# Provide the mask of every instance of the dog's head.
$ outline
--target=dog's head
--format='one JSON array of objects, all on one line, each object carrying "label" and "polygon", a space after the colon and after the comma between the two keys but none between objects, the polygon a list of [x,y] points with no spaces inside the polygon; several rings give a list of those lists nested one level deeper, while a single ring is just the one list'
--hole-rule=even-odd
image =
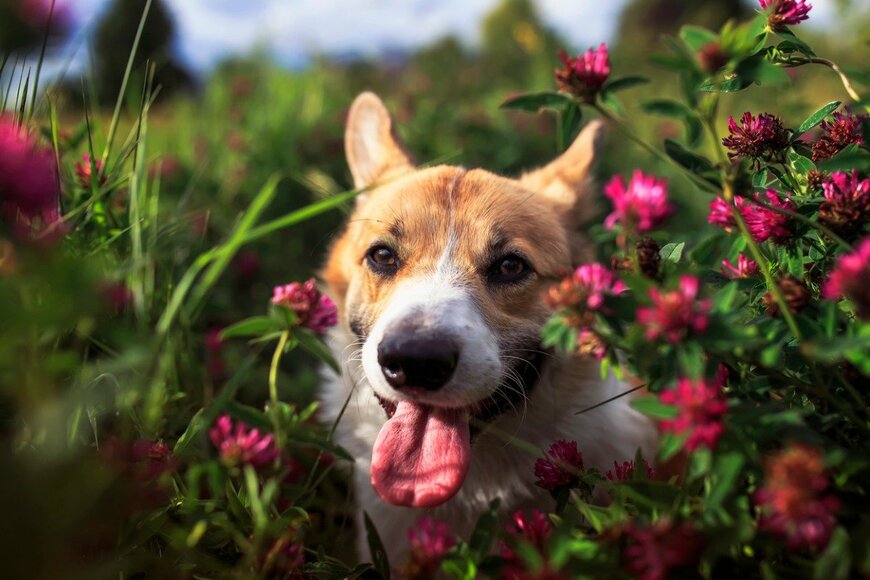
[{"label": "dog's head", "polygon": [[401,506],[430,507],[447,501],[461,486],[470,462],[470,420],[490,418],[523,398],[534,382],[540,356],[539,333],[549,313],[542,299],[543,289],[589,255],[579,227],[591,211],[590,175],[603,127],[597,122],[590,124],[563,155],[545,167],[516,180],[454,166],[415,168],[394,135],[389,115],[377,96],[366,92],[356,99],[349,114],[345,146],[356,187],[365,188],[343,233],[332,248],[323,276],[340,309],[342,324],[359,339],[364,376],[387,413],[372,454],[372,483],[384,500]]}]

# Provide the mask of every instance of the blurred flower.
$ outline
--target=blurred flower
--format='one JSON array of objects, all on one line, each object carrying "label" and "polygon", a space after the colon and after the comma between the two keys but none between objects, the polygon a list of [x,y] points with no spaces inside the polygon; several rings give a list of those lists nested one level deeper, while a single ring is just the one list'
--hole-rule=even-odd
[{"label": "blurred flower", "polygon": [[613,204],[614,210],[606,219],[604,223],[608,229],[612,229],[618,221],[626,229],[635,233],[644,233],[658,226],[670,215],[675,211],[675,207],[668,201],[667,182],[652,175],[646,176],[639,170],[635,170],[627,187],[621,175],[614,176],[605,187],[604,192]]},{"label": "blurred flower", "polygon": [[579,451],[577,441],[558,440],[551,445],[545,457],[535,460],[534,473],[537,478],[536,485],[550,491],[556,491],[563,488],[572,488],[578,485],[580,475],[584,468],[582,455]]},{"label": "blurred flower", "polygon": [[555,70],[555,78],[560,91],[569,93],[588,102],[592,102],[594,98],[606,81],[611,71],[606,43],[601,43],[597,50],[591,48],[576,58],[571,58],[563,51],[559,50],[559,58],[563,61],[564,68]]},{"label": "blurred flower", "polygon": [[833,113],[834,121],[822,121],[821,126],[824,133],[812,147],[812,160],[816,161],[832,157],[851,144],[863,145],[862,124],[868,115],[852,115],[850,110],[847,109],[843,112]]},{"label": "blurred flower", "polygon": [[823,287],[823,296],[828,299],[835,300],[844,297],[850,299],[855,305],[858,316],[866,320],[870,318],[870,235],[860,241],[854,251],[840,256]]},{"label": "blurred flower", "polygon": [[124,282],[107,280],[101,283],[98,288],[99,293],[111,311],[118,313],[123,311],[131,305],[133,301],[133,296],[132,292]]},{"label": "blurred flower", "polygon": [[256,252],[250,251],[243,251],[238,254],[234,262],[236,272],[240,281],[244,283],[250,283],[257,275],[260,271],[261,267],[260,257]]},{"label": "blurred flower", "polygon": [[731,232],[737,227],[734,219],[732,206],[719,195],[710,202],[710,211],[708,217],[708,223],[718,226],[727,232]]},{"label": "blurred flower", "polygon": [[260,469],[272,464],[279,454],[273,434],[261,434],[258,429],[249,429],[245,423],[240,421],[234,426],[231,418],[227,415],[222,415],[216,422],[210,432],[210,440],[218,450],[222,461],[227,465],[232,466],[250,465],[256,469]]},{"label": "blurred flower", "polygon": [[699,65],[702,70],[708,73],[715,73],[726,65],[729,61],[729,57],[723,50],[719,42],[715,41],[706,44],[697,52],[697,60]]},{"label": "blurred flower", "polygon": [[730,150],[728,157],[733,158],[741,156],[757,159],[767,159],[782,151],[788,144],[788,133],[776,116],[766,113],[762,113],[755,117],[748,111],[742,115],[739,126],[735,121],[733,117],[729,117],[728,125],[729,131],[729,136],[723,139],[722,144]]},{"label": "blurred flower", "polygon": [[576,308],[592,310],[599,310],[603,305],[605,295],[615,295],[625,291],[625,286],[615,275],[612,271],[598,262],[579,266],[570,276],[564,279],[559,285],[551,287],[545,296],[545,300],[551,309]]},{"label": "blurred flower", "polygon": [[753,494],[760,513],[759,527],[785,540],[789,549],[796,550],[806,548],[822,549],[826,546],[836,525],[835,513],[840,505],[835,497],[824,494],[829,484],[821,451],[801,443],[793,443],[786,448],[768,457],[766,462],[764,484]]},{"label": "blurred flower", "polygon": [[[605,473],[605,477],[610,481],[623,482],[629,481],[633,476],[636,466],[635,461],[625,461],[621,464],[615,461],[614,462],[614,469],[611,473],[610,469]],[[647,479],[652,480],[655,475],[655,471],[644,458],[643,465]]]},{"label": "blurred flower", "polygon": [[694,380],[687,378],[682,378],[677,381],[675,388],[664,391],[660,394],[660,402],[677,407],[678,413],[675,418],[661,421],[660,426],[663,431],[687,435],[685,447],[689,452],[703,446],[713,449],[725,429],[722,421],[727,409],[727,404],[718,385],[707,383],[703,380]]},{"label": "blurred flower", "polygon": [[805,0],[759,0],[760,6],[765,10],[770,12],[768,22],[771,28],[776,29],[782,28],[785,25],[798,25],[803,21],[808,19],[808,14],[812,7],[812,4],[807,4]]},{"label": "blurred flower", "polygon": [[[792,233],[788,226],[791,218],[746,199],[740,208],[741,214],[751,235],[756,242],[763,242],[769,239],[774,243],[781,244],[792,237]],[[768,205],[793,212],[796,208],[794,203],[789,198],[780,198],[775,189],[768,189],[764,194]]]},{"label": "blurred flower", "polygon": [[296,282],[286,285],[274,287],[273,293],[272,304],[287,308],[295,313],[299,325],[318,333],[323,332],[337,323],[337,308],[333,301],[327,296],[320,293],[316,286],[316,282],[313,278],[303,283]]},{"label": "blurred flower", "polygon": [[657,279],[661,262],[660,247],[656,241],[648,237],[646,237],[636,242],[637,258],[640,271],[646,276],[652,279]]},{"label": "blurred flower", "polygon": [[[547,546],[552,530],[552,525],[545,513],[537,509],[527,512],[516,510],[506,528],[509,541],[501,544],[500,555],[503,561],[500,577],[509,580],[559,580],[571,577],[554,569],[548,559]],[[514,548],[519,543],[527,543],[542,557],[543,564],[539,569],[529,570],[525,561]]]},{"label": "blurred flower", "polygon": [[410,548],[410,561],[403,577],[412,578],[432,578],[439,569],[441,562],[445,556],[453,547],[456,543],[455,537],[451,532],[447,523],[435,520],[428,516],[423,516],[417,521],[415,526],[408,530],[408,541]]},{"label": "blurred flower", "polygon": [[722,274],[731,279],[743,279],[752,277],[758,275],[759,269],[757,262],[756,262],[741,252],[738,256],[736,266],[726,259],[722,261]]},{"label": "blurred flower", "polygon": [[[688,522],[682,522],[675,525],[668,518],[642,527],[634,524],[625,532],[630,543],[623,549],[622,558],[626,571],[638,580],[663,580],[667,578],[684,577],[673,572],[679,569],[695,566],[699,560],[704,542],[703,535]],[[690,574],[685,577],[691,577],[695,574]]]},{"label": "blurred flower", "polygon": [[29,135],[21,129],[12,117],[0,115],[0,213],[22,238],[38,234],[60,221],[59,206],[60,192],[55,158],[51,149],[42,147]]},{"label": "blurred flower", "polygon": [[[791,313],[795,313],[799,312],[808,306],[812,300],[812,293],[808,287],[803,281],[789,274],[785,274],[776,281],[778,287]],[[777,316],[780,312],[779,306],[771,293],[769,292],[763,296],[763,302],[765,305],[767,314],[771,316]]]},{"label": "blurred flower", "polygon": [[224,379],[226,375],[226,366],[223,357],[223,342],[220,335],[223,329],[218,327],[213,327],[207,333],[204,341],[206,352],[206,367],[208,374],[213,380],[220,381]]},{"label": "blurred flower", "polygon": [[699,279],[689,275],[682,275],[679,281],[679,289],[663,292],[656,288],[650,289],[649,296],[653,303],[653,307],[642,307],[637,310],[637,322],[646,327],[646,336],[650,339],[655,340],[662,336],[669,342],[675,344],[681,342],[688,332],[703,333],[708,325],[708,314],[711,308],[711,302],[706,299],[698,299]]},{"label": "blurred flower", "polygon": [[860,179],[857,170],[853,170],[850,174],[842,172],[833,172],[826,181],[821,184],[825,200],[821,204],[819,210],[819,220],[836,233],[847,238],[851,239],[860,234],[870,221],[870,178]]},{"label": "blurred flower", "polygon": [[607,346],[591,328],[584,327],[579,330],[577,337],[577,352],[582,355],[592,356],[601,361],[606,356],[607,350]]},{"label": "blurred flower", "polygon": [[176,463],[171,456],[171,451],[166,444],[152,440],[138,439],[130,443],[125,442],[114,436],[109,436],[100,447],[100,454],[125,473],[142,482],[150,482],[176,467]]},{"label": "blurred flower", "polygon": [[280,578],[297,577],[293,575],[304,563],[304,544],[294,539],[296,534],[292,532],[274,541],[267,551],[260,567],[260,571],[268,578]]},{"label": "blurred flower", "polygon": [[92,174],[92,169],[96,169],[98,185],[103,185],[106,181],[106,176],[103,172],[103,163],[101,159],[93,160],[93,168],[92,165],[92,160],[90,155],[86,153],[82,156],[82,160],[75,163],[75,172],[77,176],[79,185],[86,190],[91,190]]}]

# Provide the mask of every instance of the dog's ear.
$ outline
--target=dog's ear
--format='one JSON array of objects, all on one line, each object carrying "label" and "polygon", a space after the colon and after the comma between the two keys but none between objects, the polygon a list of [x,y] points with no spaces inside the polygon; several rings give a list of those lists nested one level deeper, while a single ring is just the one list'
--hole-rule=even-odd
[{"label": "dog's ear", "polygon": [[593,216],[594,205],[590,202],[593,192],[594,170],[600,151],[604,130],[603,122],[596,120],[589,123],[580,133],[568,149],[560,156],[546,166],[524,175],[520,179],[521,184],[528,189],[540,194],[549,200],[563,218],[565,226],[573,230]]},{"label": "dog's ear", "polygon": [[374,93],[364,92],[357,96],[350,109],[345,136],[345,152],[356,188],[364,188],[394,171],[410,168],[412,164],[410,159],[395,136],[391,118],[383,103]]}]

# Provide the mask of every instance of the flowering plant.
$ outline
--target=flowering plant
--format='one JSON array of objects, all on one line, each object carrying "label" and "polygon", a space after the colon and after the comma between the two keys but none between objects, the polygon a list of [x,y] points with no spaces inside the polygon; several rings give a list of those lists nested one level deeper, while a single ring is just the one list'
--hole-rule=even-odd
[{"label": "flowering plant", "polygon": [[[556,142],[564,149],[588,115],[606,119],[622,143],[633,141],[646,156],[634,167],[606,167],[601,175],[603,212],[588,228],[598,255],[546,289],[542,299],[553,312],[541,334],[544,347],[599,362],[602,374],[615,373],[634,385],[621,394],[658,423],[663,438],[656,457],[615,457],[604,474],[583,461],[585,442],[560,439],[540,450],[513,440],[528,480],[554,497],[553,508],[500,513],[497,502],[480,515],[471,537],[461,538],[432,512],[408,529],[408,562],[388,562],[376,528],[364,517],[372,562],[353,560],[347,475],[334,468],[354,459],[332,440],[338,424],[320,425],[312,395],[319,363],[336,366],[323,335],[337,322],[337,307],[310,277],[310,252],[335,222],[317,222],[359,194],[341,190],[320,166],[335,157],[336,140],[318,134],[324,119],[292,116],[276,122],[280,110],[342,112],[345,101],[330,107],[276,81],[266,106],[255,99],[256,76],[239,78],[224,93],[210,86],[203,107],[221,101],[227,110],[185,111],[216,126],[185,125],[197,138],[190,149],[162,154],[148,122],[154,87],[123,88],[104,135],[95,110],[70,129],[58,120],[50,94],[36,106],[24,81],[0,117],[0,513],[2,566],[7,577],[137,577],[512,578],[823,577],[837,579],[868,575],[870,452],[870,162],[866,100],[839,66],[819,56],[790,29],[811,17],[811,6],[802,0],[761,0],[756,18],[714,31],[687,25],[654,61],[679,77],[680,99],[641,98],[637,112],[619,96],[649,79],[623,75],[604,43],[575,57],[560,52],[551,91],[514,96],[503,104],[509,110],[556,112]],[[742,105],[762,87],[788,81],[787,69],[827,66],[846,94],[809,115]],[[667,139],[651,144],[636,128],[651,117],[668,119]],[[116,139],[123,99],[139,104],[128,140]],[[277,164],[301,170],[295,181],[257,172]],[[319,197],[310,205],[287,207],[309,192],[296,182],[313,185]],[[441,118],[437,128],[414,131],[428,139],[447,130]],[[505,153],[489,133],[484,150]],[[525,27],[515,35],[535,44]]]}]

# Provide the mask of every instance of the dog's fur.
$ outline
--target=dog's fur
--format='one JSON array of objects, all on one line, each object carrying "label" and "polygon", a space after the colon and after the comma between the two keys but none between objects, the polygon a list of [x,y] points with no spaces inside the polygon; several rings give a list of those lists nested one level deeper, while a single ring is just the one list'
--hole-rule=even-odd
[{"label": "dog's fur", "polygon": [[[356,99],[349,114],[345,146],[356,187],[365,189],[342,235],[334,243],[322,276],[340,311],[340,325],[329,334],[329,343],[344,369],[341,377],[327,372],[322,404],[327,418],[334,421],[349,398],[335,437],[356,459],[353,476],[361,556],[367,554],[362,515],[365,510],[374,522],[394,563],[402,562],[407,550],[407,531],[425,510],[386,504],[373,489],[370,472],[373,446],[387,417],[381,403],[411,400],[434,407],[474,409],[476,403],[501,397],[513,404],[473,436],[470,467],[461,489],[451,499],[425,512],[448,523],[455,533],[467,537],[477,517],[494,498],[501,498],[504,514],[520,508],[553,508],[549,494],[535,485],[533,449],[543,450],[557,439],[577,440],[587,467],[612,468],[613,462],[633,459],[639,447],[646,457],[653,457],[658,435],[652,423],[630,407],[626,396],[580,415],[575,414],[632,388],[613,377],[601,380],[598,362],[579,356],[547,354],[534,385],[519,384],[517,360],[529,361],[539,348],[539,332],[549,313],[542,299],[543,290],[573,268],[592,259],[591,247],[579,230],[594,204],[591,176],[603,129],[599,122],[590,123],[563,155],[545,167],[514,180],[477,169],[443,166],[416,169],[394,136],[389,115],[378,97],[366,92]],[[461,354],[454,374],[444,387],[436,391],[399,391],[388,384],[378,363],[377,348],[384,337],[411,322],[448,335],[458,343]],[[494,285],[486,280],[487,267],[507,251],[525,257],[534,272],[516,284]],[[400,265],[394,276],[376,275],[367,264],[366,254],[374,244],[386,242],[397,251]]]}]

